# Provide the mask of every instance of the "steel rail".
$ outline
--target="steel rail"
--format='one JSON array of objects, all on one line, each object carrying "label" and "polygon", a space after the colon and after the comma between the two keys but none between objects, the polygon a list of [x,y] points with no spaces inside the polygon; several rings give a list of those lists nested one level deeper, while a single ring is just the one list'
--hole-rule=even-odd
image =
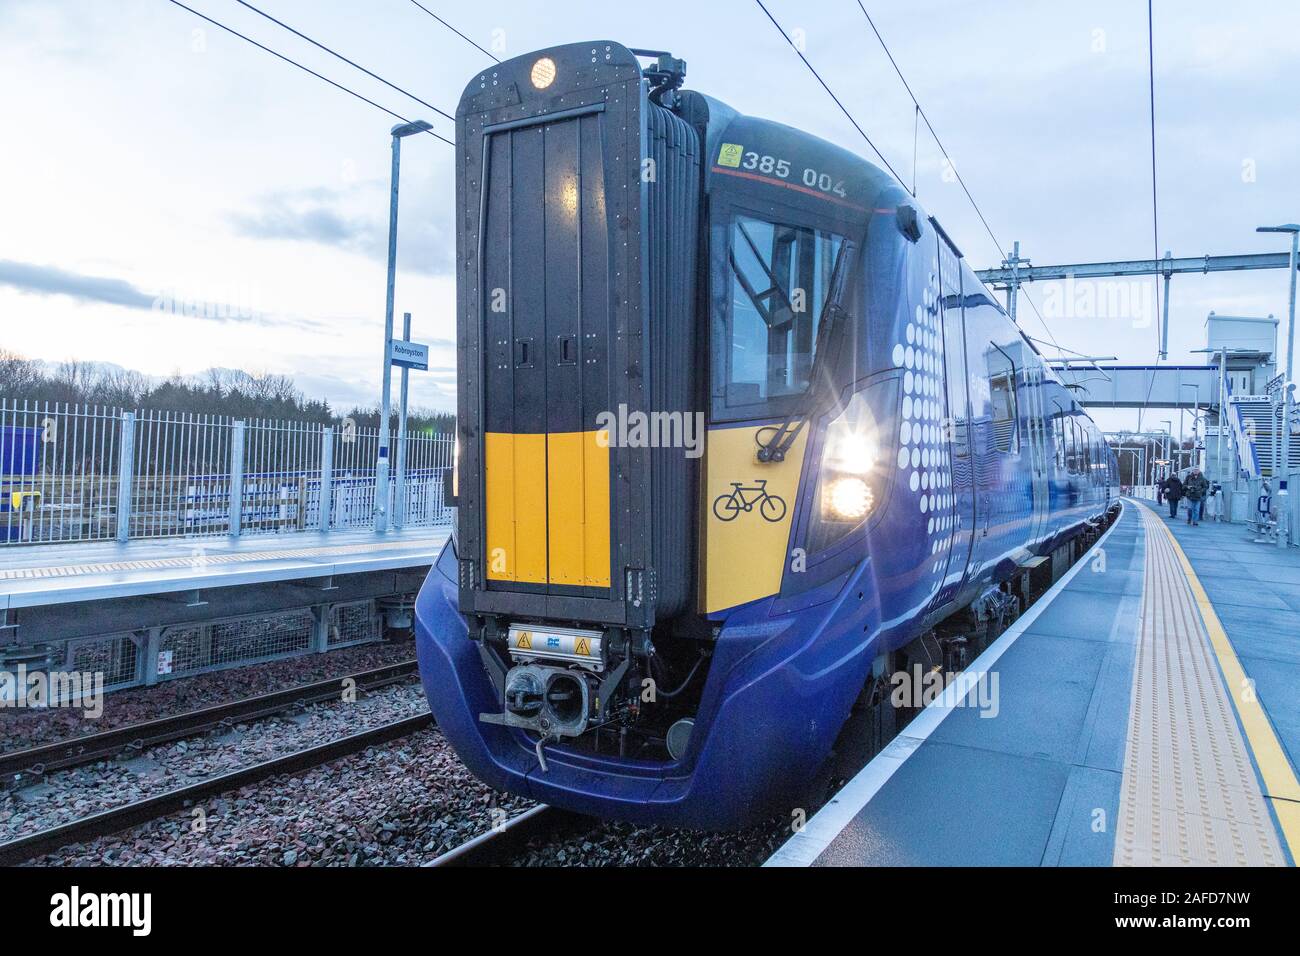
[{"label": "steel rail", "polygon": [[375,727],[341,738],[245,767],[202,781],[68,822],[0,844],[0,866],[11,866],[54,851],[64,846],[112,834],[144,823],[198,801],[281,774],[307,770],[339,758],[352,755],[369,747],[407,736],[433,724],[432,714],[426,712]]},{"label": "steel rail", "polygon": [[16,751],[0,753],[0,783],[12,785],[54,771],[107,759],[127,750],[139,752],[154,746],[194,736],[227,724],[266,718],[296,707],[326,700],[340,693],[342,681],[354,680],[358,690],[372,690],[405,679],[416,671],[416,660],[409,660],[357,673],[297,686],[231,702],[218,704],[196,710]]},{"label": "steel rail", "polygon": [[546,836],[584,821],[590,823],[592,818],[544,804],[540,804],[512,818],[499,827],[481,834],[425,863],[429,867],[463,867],[484,866],[504,863],[524,850],[531,839],[540,836]]}]

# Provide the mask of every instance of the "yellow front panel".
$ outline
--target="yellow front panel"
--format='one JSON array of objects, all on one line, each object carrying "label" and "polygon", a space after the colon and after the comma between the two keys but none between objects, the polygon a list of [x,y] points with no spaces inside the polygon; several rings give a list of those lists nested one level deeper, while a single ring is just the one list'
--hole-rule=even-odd
[{"label": "yellow front panel", "polygon": [[486,433],[485,438],[485,472],[487,552],[485,556],[488,578],[495,580],[547,583],[547,457],[546,436],[542,434],[520,434]]},{"label": "yellow front panel", "polygon": [[703,604],[709,614],[778,592],[789,557],[788,548],[808,429],[802,430],[781,463],[759,463],[756,433],[771,434],[771,425],[710,429],[705,460],[705,498],[701,506],[705,519]]},{"label": "yellow front panel", "polygon": [[603,431],[552,433],[547,436],[548,460],[549,554],[550,583],[594,587],[610,587],[610,520],[609,451]]}]

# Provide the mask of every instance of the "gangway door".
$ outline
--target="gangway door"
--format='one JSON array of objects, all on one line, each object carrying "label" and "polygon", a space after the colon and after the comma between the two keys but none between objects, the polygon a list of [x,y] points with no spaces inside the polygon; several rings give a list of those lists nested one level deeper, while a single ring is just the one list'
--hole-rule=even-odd
[{"label": "gangway door", "polygon": [[461,609],[464,614],[645,628],[687,606],[695,537],[687,532],[695,461],[678,448],[659,448],[661,414],[693,412],[695,276],[700,173],[695,133],[682,119],[648,100],[637,59],[621,45],[603,42],[563,46],[493,66],[469,85],[458,110],[458,425],[462,458],[457,532]]}]

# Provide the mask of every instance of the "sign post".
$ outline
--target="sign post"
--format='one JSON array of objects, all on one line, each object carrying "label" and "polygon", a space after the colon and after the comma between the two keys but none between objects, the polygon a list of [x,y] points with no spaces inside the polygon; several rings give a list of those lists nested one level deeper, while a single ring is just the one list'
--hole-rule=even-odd
[{"label": "sign post", "polygon": [[393,509],[393,527],[400,530],[404,526],[406,511],[407,422],[409,375],[411,368],[428,371],[428,347],[410,343],[411,327],[411,314],[406,312],[403,321],[403,342],[393,342],[390,356],[392,363],[401,367],[399,411],[396,459],[396,486]]}]

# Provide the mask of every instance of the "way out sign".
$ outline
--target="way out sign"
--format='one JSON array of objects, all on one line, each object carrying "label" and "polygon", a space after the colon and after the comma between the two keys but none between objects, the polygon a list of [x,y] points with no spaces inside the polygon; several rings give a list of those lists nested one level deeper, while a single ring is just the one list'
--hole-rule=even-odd
[{"label": "way out sign", "polygon": [[421,371],[428,371],[429,346],[417,343],[399,340],[391,341],[390,360],[393,365]]}]

